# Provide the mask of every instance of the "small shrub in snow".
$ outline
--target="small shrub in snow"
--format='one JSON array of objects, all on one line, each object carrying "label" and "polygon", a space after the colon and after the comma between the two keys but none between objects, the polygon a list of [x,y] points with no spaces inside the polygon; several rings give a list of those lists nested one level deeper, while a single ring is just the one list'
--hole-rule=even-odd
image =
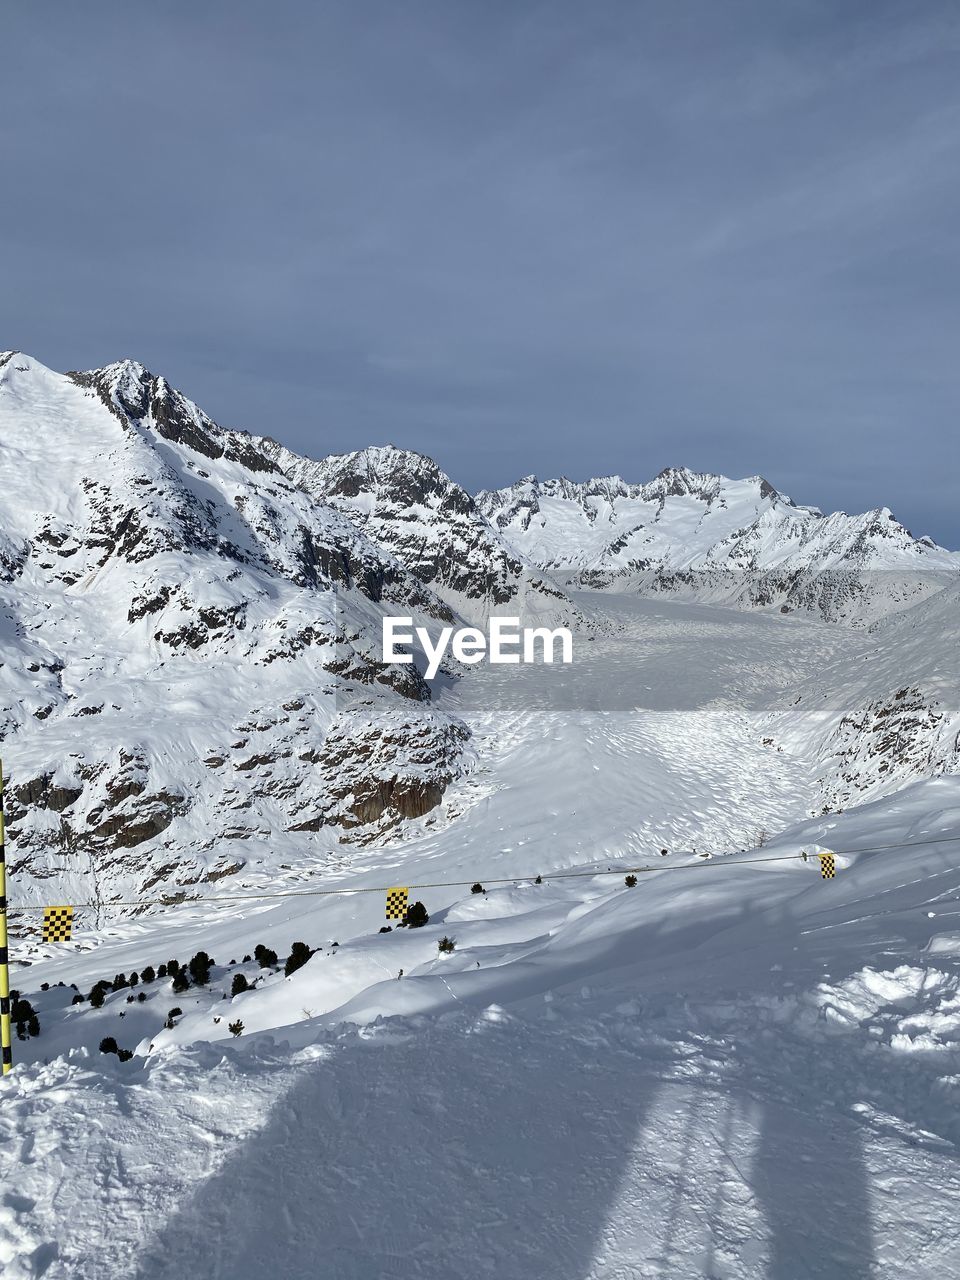
[{"label": "small shrub in snow", "polygon": [[137,996],[137,1002],[145,1002],[147,997],[145,993],[141,991]]},{"label": "small shrub in snow", "polygon": [[302,942],[294,942],[291,946],[291,951],[285,962],[284,971],[285,975],[289,976],[305,965],[311,957],[312,952],[309,946]]},{"label": "small shrub in snow", "polygon": [[628,874],[625,878],[625,886],[631,888],[637,886],[637,876],[633,874]]},{"label": "small shrub in snow", "polygon": [[438,941],[438,951],[442,954],[447,954],[452,953],[455,949],[455,940],[445,936]]},{"label": "small shrub in snow", "polygon": [[84,1003],[84,996],[78,992],[73,996],[71,1003],[73,1005]]},{"label": "small shrub in snow", "polygon": [[126,1003],[129,1004],[134,1002],[135,998],[133,994],[131,994],[126,997]]},{"label": "small shrub in snow", "polygon": [[246,977],[243,973],[239,973],[233,976],[231,987],[231,996],[236,996],[249,989],[249,984]]},{"label": "small shrub in snow", "polygon": [[30,1002],[21,998],[18,993],[11,993],[11,1001],[10,1012],[12,1021],[16,1024],[17,1039],[24,1040],[31,1036],[38,1036],[40,1032],[39,1020]]},{"label": "small shrub in snow", "polygon": [[168,972],[166,963],[162,963],[158,966],[157,973],[157,977],[161,979],[166,978]]},{"label": "small shrub in snow", "polygon": [[429,922],[429,916],[423,902],[417,901],[410,905],[406,912],[403,923],[410,928],[415,928],[422,927]]},{"label": "small shrub in snow", "polygon": [[49,990],[49,983],[45,982],[41,984],[41,991],[45,992]]},{"label": "small shrub in snow", "polygon": [[388,925],[384,925],[379,929],[379,933],[382,934],[392,932],[392,927]]},{"label": "small shrub in snow", "polygon": [[276,966],[278,961],[277,953],[273,950],[266,947],[259,943],[255,950],[254,955],[262,969]]},{"label": "small shrub in snow", "polygon": [[128,980],[130,988],[138,985],[140,981],[140,977],[137,971],[132,971]]},{"label": "small shrub in snow", "polygon": [[668,856],[668,851],[665,847],[660,850],[660,856]]},{"label": "small shrub in snow", "polygon": [[120,973],[115,975],[112,986],[114,991],[117,991],[128,986],[126,975]]},{"label": "small shrub in snow", "polygon": [[172,986],[172,990],[176,993],[181,993],[189,988],[190,982],[186,972],[179,969],[173,979]]},{"label": "small shrub in snow", "polygon": [[176,1006],[169,1010],[168,1017],[172,1019],[181,1016],[183,1011],[180,1007]]},{"label": "small shrub in snow", "polygon": [[140,976],[141,982],[148,984],[156,980],[157,975],[152,966],[146,966],[143,970]]},{"label": "small shrub in snow", "polygon": [[89,1000],[92,1007],[98,1009],[103,1006],[106,992],[108,988],[106,983],[98,982],[90,992]]},{"label": "small shrub in snow", "polygon": [[542,875],[537,875],[534,881],[535,884],[538,885],[542,884]]},{"label": "small shrub in snow", "polygon": [[246,954],[243,958],[243,963],[247,963],[251,962],[252,958],[250,954]]},{"label": "small shrub in snow", "polygon": [[118,1047],[117,1054],[119,1061],[124,1062],[129,1061],[133,1056],[132,1051]]},{"label": "small shrub in snow", "polygon": [[477,882],[472,885],[471,890],[471,894],[480,894],[484,892],[483,884]]},{"label": "small shrub in snow", "polygon": [[118,1054],[118,1048],[116,1038],[108,1036],[103,1038],[100,1042],[99,1047],[100,1052],[104,1054]]},{"label": "small shrub in snow", "polygon": [[238,1037],[243,1034],[244,1025],[241,1019],[228,1024],[228,1029],[234,1037]]}]

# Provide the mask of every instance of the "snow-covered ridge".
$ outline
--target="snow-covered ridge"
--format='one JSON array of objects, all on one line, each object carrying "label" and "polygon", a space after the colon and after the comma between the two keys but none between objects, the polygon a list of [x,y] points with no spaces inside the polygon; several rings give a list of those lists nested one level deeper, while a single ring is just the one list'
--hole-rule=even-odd
[{"label": "snow-covered ridge", "polygon": [[615,476],[575,483],[566,479],[540,481],[530,476],[508,488],[477,494],[477,505],[510,544],[534,563],[568,580],[610,590],[672,591],[721,602],[812,610],[826,617],[862,623],[938,590],[960,572],[960,553],[945,550],[928,538],[915,538],[885,506],[860,515],[826,514],[813,507],[798,505],[759,475],[740,480],[670,467],[646,484],[629,484]]}]

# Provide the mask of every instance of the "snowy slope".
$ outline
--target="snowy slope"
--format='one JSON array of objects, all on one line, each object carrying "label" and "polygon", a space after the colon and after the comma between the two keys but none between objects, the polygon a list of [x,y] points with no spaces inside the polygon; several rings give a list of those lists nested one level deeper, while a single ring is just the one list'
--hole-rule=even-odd
[{"label": "snowy slope", "polygon": [[893,792],[916,777],[960,772],[960,587],[953,586],[875,624],[861,642],[799,685],[789,707],[774,714],[768,725],[771,736],[789,750],[819,760],[819,783],[824,804],[833,810]]},{"label": "snowy slope", "polygon": [[577,484],[565,479],[540,482],[531,476],[508,488],[479,494],[476,503],[504,538],[533,562],[553,572],[595,587],[677,593],[716,602],[804,609],[831,619],[863,622],[931,594],[960,573],[960,556],[910,534],[885,507],[856,517],[799,506],[759,476],[740,480],[669,467],[648,484],[632,485],[615,476]]},{"label": "snowy slope", "polygon": [[[78,1048],[18,1071],[0,1086],[0,1166],[8,1193],[0,1210],[0,1252],[11,1280],[49,1276],[241,1278],[265,1270],[289,1280],[319,1273],[364,1278],[380,1274],[542,1276],[708,1275],[751,1280],[795,1276],[945,1278],[960,1275],[960,1224],[953,1210],[960,1187],[960,932],[956,923],[957,843],[925,844],[891,855],[872,846],[957,833],[959,781],[942,779],[915,787],[893,816],[884,805],[792,830],[764,850],[774,863],[678,861],[653,868],[630,890],[619,879],[589,878],[459,892],[424,931],[382,937],[373,928],[321,950],[293,977],[269,976],[259,989],[223,1003],[218,993],[241,964],[216,971],[211,989],[177,996],[153,982],[144,1007],[113,994],[102,1011],[71,1010],[76,1044],[85,1018],[96,1034],[128,1036],[173,1004],[186,1008],[181,1039],[194,1039],[202,1021],[211,1037],[239,1015],[250,1029],[267,1007],[297,1024],[208,1046],[161,1047],[128,1063]],[[70,989],[38,992],[39,978],[91,977],[132,946],[30,971],[30,996],[52,1025]],[[273,906],[246,936],[326,934],[330,909],[322,901]],[[802,848],[843,847],[839,877],[830,883],[792,855]],[[317,1012],[339,982],[350,1000],[324,1017]],[[437,956],[440,934],[457,938],[453,955]],[[158,940],[139,937],[139,955],[156,955]]]}]

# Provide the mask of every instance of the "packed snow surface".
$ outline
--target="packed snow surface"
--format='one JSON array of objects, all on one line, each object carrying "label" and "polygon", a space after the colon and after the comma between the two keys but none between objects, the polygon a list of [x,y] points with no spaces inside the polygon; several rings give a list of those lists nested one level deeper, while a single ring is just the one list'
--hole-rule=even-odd
[{"label": "packed snow surface", "polygon": [[[83,914],[74,944],[15,943],[14,983],[39,1011],[42,1035],[15,1045],[18,1067],[0,1086],[0,1265],[5,1279],[159,1277],[373,1280],[381,1275],[561,1280],[777,1280],[960,1277],[960,778],[948,760],[939,775],[873,791],[867,803],[823,813],[821,739],[836,711],[825,673],[870,657],[885,639],[812,620],[609,596],[577,603],[606,613],[606,628],[579,645],[576,666],[478,670],[465,680],[437,682],[437,710],[472,725],[480,766],[450,792],[456,821],[427,814],[391,844],[330,849],[319,837],[313,859],[271,849],[272,865],[208,886],[211,898],[137,916]],[[210,985],[174,995],[167,979],[109,993],[101,1009],[70,1001],[98,981],[202,949],[215,959]],[[431,913],[427,927],[379,933],[386,885],[408,885]],[[297,939],[317,950],[291,977],[243,959],[261,942],[284,956]],[[105,1035],[135,1053],[126,1063],[96,1050]],[[836,850],[837,878],[820,878],[816,852]],[[886,693],[883,651],[866,698]],[[823,709],[788,711],[800,689]],[[239,894],[348,892],[245,900]],[[238,972],[257,986],[230,998]],[[953,686],[938,666],[939,696]]]}]

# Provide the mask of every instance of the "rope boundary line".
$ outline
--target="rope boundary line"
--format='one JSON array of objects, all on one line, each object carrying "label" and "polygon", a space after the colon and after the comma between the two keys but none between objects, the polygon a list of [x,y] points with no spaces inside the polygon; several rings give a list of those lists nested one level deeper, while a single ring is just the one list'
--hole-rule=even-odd
[{"label": "rope boundary line", "polygon": [[[791,855],[772,855],[759,858],[735,859],[733,855],[703,856],[701,861],[679,865],[651,865],[623,866],[614,870],[574,871],[547,873],[520,874],[508,877],[486,878],[485,883],[492,885],[517,884],[523,881],[549,881],[573,878],[594,878],[611,875],[622,876],[721,867],[730,868],[779,862],[808,861],[820,858],[820,852],[802,852]],[[365,893],[388,893],[394,886],[364,886],[282,891],[270,893],[256,893],[209,895],[194,898],[170,897],[78,903],[71,904],[75,911],[144,906],[175,906],[248,901],[259,901]],[[848,856],[927,846],[960,841],[960,835],[882,845],[874,845],[869,848],[824,851],[837,856]],[[407,885],[408,889],[454,888],[470,886],[481,881],[475,880],[428,882]],[[61,904],[31,905],[8,905],[8,912],[43,912]]]}]

